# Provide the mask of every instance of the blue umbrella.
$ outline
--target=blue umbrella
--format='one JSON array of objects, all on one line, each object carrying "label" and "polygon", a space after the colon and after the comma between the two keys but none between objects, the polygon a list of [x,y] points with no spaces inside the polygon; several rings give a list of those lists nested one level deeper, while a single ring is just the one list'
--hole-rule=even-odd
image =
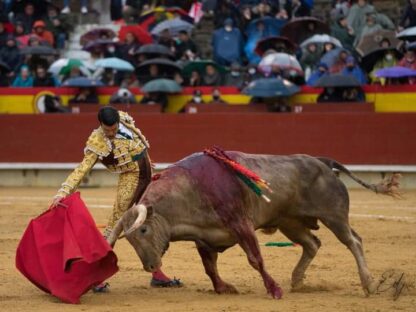
[{"label": "blue umbrella", "polygon": [[394,67],[389,67],[381,69],[375,72],[376,76],[376,77],[393,78],[412,77],[416,76],[416,70],[413,70],[409,68],[398,66],[392,66]]},{"label": "blue umbrella", "polygon": [[178,35],[180,31],[185,31],[189,33],[192,29],[194,25],[183,20],[179,18],[175,18],[170,20],[166,20],[157,24],[151,31],[151,34],[156,35],[160,35],[160,33],[166,29],[168,29],[171,35],[174,36]]},{"label": "blue umbrella", "polygon": [[258,79],[251,82],[243,91],[243,93],[254,97],[265,97],[263,98],[277,97],[290,96],[299,92],[300,92],[300,88],[298,86],[287,80],[279,78],[261,78],[263,79]]},{"label": "blue umbrella", "polygon": [[175,81],[170,79],[155,79],[148,82],[141,88],[142,92],[150,93],[153,92],[158,92],[175,93],[180,92],[182,91],[182,87]]},{"label": "blue umbrella", "polygon": [[99,81],[84,77],[78,77],[74,78],[71,78],[67,80],[63,83],[63,86],[72,87],[95,87],[104,86],[104,84],[100,81]]},{"label": "blue umbrella", "polygon": [[126,61],[119,58],[113,57],[112,58],[108,58],[100,59],[95,62],[95,66],[97,67],[110,68],[121,71],[134,71],[134,66],[130,63]]}]

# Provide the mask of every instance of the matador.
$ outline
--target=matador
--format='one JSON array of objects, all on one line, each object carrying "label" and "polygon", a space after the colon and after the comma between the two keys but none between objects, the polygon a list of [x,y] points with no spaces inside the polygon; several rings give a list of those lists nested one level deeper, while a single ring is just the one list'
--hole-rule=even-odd
[{"label": "matador", "polygon": [[[146,138],[136,126],[132,117],[124,112],[118,111],[109,105],[99,109],[98,118],[100,125],[97,129],[93,130],[86,143],[83,160],[67,178],[54,198],[52,206],[56,206],[61,199],[75,191],[83,179],[99,160],[110,172],[119,174],[116,197],[114,205],[104,232],[104,237],[107,239],[110,235],[116,223],[128,209],[138,202],[151,180],[152,174],[152,168],[148,152],[150,145]],[[160,270],[152,274],[151,285],[162,287],[181,286],[181,282],[177,279],[170,279]]]}]

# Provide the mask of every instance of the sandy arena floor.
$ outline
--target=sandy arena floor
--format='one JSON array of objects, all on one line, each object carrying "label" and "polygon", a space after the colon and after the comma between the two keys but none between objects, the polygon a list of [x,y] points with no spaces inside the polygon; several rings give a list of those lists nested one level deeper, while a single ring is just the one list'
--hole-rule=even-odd
[{"label": "sandy arena floor", "polygon": [[[181,278],[186,285],[181,289],[154,289],[149,287],[150,275],[143,270],[140,261],[131,246],[124,240],[118,242],[115,249],[119,259],[120,271],[110,280],[111,292],[106,294],[94,294],[90,292],[83,296],[80,305],[63,304],[57,299],[39,290],[24,278],[15,268],[14,262],[16,246],[29,221],[47,207],[56,189],[22,188],[0,188],[0,310],[17,312],[24,311],[95,311],[99,312],[138,311],[311,311],[416,311],[416,191],[407,192],[403,201],[375,195],[365,190],[351,191],[351,224],[363,239],[367,260],[373,275],[378,279],[389,269],[395,269],[398,275],[404,271],[405,287],[397,300],[393,300],[393,290],[397,285],[390,284],[390,288],[366,299],[361,288],[356,265],[352,255],[324,226],[316,233],[322,242],[322,246],[308,271],[304,289],[300,292],[290,292],[290,279],[291,273],[301,254],[301,247],[261,247],[268,272],[283,286],[284,294],[283,300],[273,300],[268,296],[258,273],[250,267],[242,250],[238,247],[231,248],[219,257],[219,270],[224,280],[232,283],[240,290],[240,295],[218,295],[213,292],[211,282],[205,274],[198,254],[192,242],[173,243],[164,258],[164,269],[167,274]],[[97,223],[105,223],[114,197],[114,189],[83,189],[81,193]],[[280,233],[269,236],[258,233],[260,243],[271,241],[288,241]]]}]

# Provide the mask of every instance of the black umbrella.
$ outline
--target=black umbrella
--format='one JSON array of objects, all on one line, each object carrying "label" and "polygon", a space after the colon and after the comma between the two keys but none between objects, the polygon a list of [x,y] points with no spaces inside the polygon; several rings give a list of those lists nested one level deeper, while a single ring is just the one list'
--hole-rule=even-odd
[{"label": "black umbrella", "polygon": [[153,59],[147,60],[143,62],[138,66],[136,71],[139,77],[140,76],[147,76],[150,74],[149,69],[151,65],[158,65],[160,75],[161,73],[165,74],[172,75],[176,72],[181,70],[183,68],[174,62],[167,59],[161,58],[157,58]]},{"label": "black umbrella", "polygon": [[259,97],[266,98],[277,97],[290,96],[299,92],[300,88],[294,84],[287,80],[279,78],[261,78],[263,79],[258,79],[251,82],[243,91],[244,94],[250,95],[254,97]]},{"label": "black umbrella", "polygon": [[385,54],[389,51],[393,53],[396,58],[396,59],[400,59],[404,55],[396,49],[391,47],[392,48],[383,48],[375,50],[365,55],[361,60],[361,66],[366,72],[370,72],[378,61],[383,58]]},{"label": "black umbrella", "polygon": [[360,82],[354,77],[350,75],[335,74],[333,75],[326,75],[322,77],[316,82],[314,86],[317,87],[357,87],[361,86]]},{"label": "black umbrella", "polygon": [[10,69],[9,65],[8,65],[2,61],[0,61],[0,71],[3,72],[10,72],[11,69]]},{"label": "black umbrella", "polygon": [[274,49],[277,52],[282,52],[291,54],[295,54],[294,53],[296,49],[296,45],[286,37],[275,36],[271,36],[263,39],[257,42],[256,46],[255,51],[259,56],[263,56],[263,55],[266,51],[270,49]]},{"label": "black umbrella", "polygon": [[170,50],[166,46],[159,44],[145,44],[147,45],[143,45],[134,53],[137,55],[145,55],[149,57],[150,58],[159,58],[165,56],[174,59],[174,56]]},{"label": "black umbrella", "polygon": [[25,47],[20,50],[20,53],[24,55],[56,55],[58,54],[57,50],[54,49],[48,46],[32,46],[34,47],[27,46],[29,47]]},{"label": "black umbrella", "polygon": [[301,17],[293,19],[281,28],[280,36],[286,37],[296,44],[299,44],[308,38],[315,34],[329,34],[330,30],[329,26],[324,22],[316,18],[310,17]]}]

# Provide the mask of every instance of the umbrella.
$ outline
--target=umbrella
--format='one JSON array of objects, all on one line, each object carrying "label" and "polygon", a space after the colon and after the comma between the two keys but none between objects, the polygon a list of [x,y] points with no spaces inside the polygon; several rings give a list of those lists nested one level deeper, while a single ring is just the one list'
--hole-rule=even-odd
[{"label": "umbrella", "polygon": [[180,31],[185,31],[189,33],[192,29],[194,25],[183,20],[179,18],[173,18],[175,19],[168,20],[162,21],[164,22],[159,23],[151,30],[151,34],[156,35],[160,35],[160,33],[166,29],[168,29],[171,35],[174,36],[178,35]]},{"label": "umbrella", "polygon": [[350,75],[334,74],[332,75],[325,75],[320,78],[316,82],[314,86],[317,87],[356,87],[361,86],[360,82],[354,77]]},{"label": "umbrella", "polygon": [[126,25],[121,27],[119,31],[119,35],[120,41],[124,41],[127,33],[132,33],[139,43],[144,44],[152,43],[153,40],[151,36],[145,29],[138,25]]},{"label": "umbrella", "polygon": [[26,55],[57,55],[58,53],[56,50],[48,46],[29,46],[22,48],[20,51],[21,54]]},{"label": "umbrella", "polygon": [[182,19],[190,23],[193,23],[193,18],[188,15],[188,12],[179,7],[156,7],[154,9],[142,12],[141,16],[139,18],[138,22],[143,28],[148,30],[152,26],[165,20],[173,19],[178,16]]},{"label": "umbrella", "polygon": [[182,91],[182,87],[175,81],[170,79],[155,79],[146,83],[141,89],[142,92],[150,93],[153,92],[177,93]]},{"label": "umbrella", "polygon": [[174,56],[170,50],[166,46],[159,44],[152,44],[154,43],[150,44],[142,45],[135,53],[136,55],[140,55],[142,54],[147,56],[150,58],[161,57],[166,56],[174,59]]},{"label": "umbrella", "polygon": [[181,67],[179,65],[174,62],[167,59],[161,58],[157,58],[153,59],[147,60],[143,62],[137,67],[137,71],[140,77],[141,76],[145,76],[149,74],[149,67],[154,64],[159,66],[160,73],[168,73],[173,74],[174,72],[181,71]]},{"label": "umbrella", "polygon": [[407,28],[400,32],[396,37],[401,40],[408,41],[415,41],[416,39],[416,26],[408,28]]},{"label": "umbrella", "polygon": [[196,71],[200,73],[200,75],[206,74],[205,73],[205,69],[207,65],[211,65],[214,66],[219,73],[225,73],[226,69],[218,64],[211,60],[200,60],[198,61],[194,61],[190,62],[185,66],[184,67],[182,72],[184,76],[190,76],[193,71]]},{"label": "umbrella", "polygon": [[99,81],[84,77],[78,77],[74,78],[71,78],[67,80],[63,83],[63,86],[72,87],[97,87],[104,86],[104,84],[100,81]]},{"label": "umbrella", "polygon": [[0,60],[0,71],[4,73],[6,72],[10,72],[11,69],[10,69],[9,65]]},{"label": "umbrella", "polygon": [[110,58],[108,58],[100,59],[95,62],[95,66],[97,67],[110,68],[121,71],[134,71],[134,66],[130,63],[124,60],[114,57]]},{"label": "umbrella", "polygon": [[376,49],[381,48],[380,44],[383,39],[389,39],[391,47],[398,47],[400,42],[395,36],[395,32],[388,30],[379,30],[372,33],[366,35],[362,37],[356,48],[357,52],[362,56],[367,54]]},{"label": "umbrella", "polygon": [[102,49],[109,45],[115,45],[118,43],[112,39],[95,39],[97,40],[87,42],[82,49],[83,50],[89,52],[93,51],[98,48],[98,49]]},{"label": "umbrella", "polygon": [[381,69],[375,72],[376,76],[376,77],[391,78],[395,78],[412,77],[416,76],[416,70],[411,69],[409,68],[398,66],[392,66],[394,67],[389,67]]},{"label": "umbrella", "polygon": [[398,49],[392,48],[382,48],[380,49],[374,50],[366,55],[361,59],[361,66],[366,72],[370,72],[378,61],[383,58],[385,54],[389,51],[395,55],[396,59],[400,59],[402,57],[402,53],[397,50]]},{"label": "umbrella", "polygon": [[256,46],[255,51],[259,56],[263,56],[263,55],[267,50],[272,49],[276,50],[277,52],[281,52],[283,51],[278,51],[283,47],[286,51],[284,52],[291,54],[295,52],[296,48],[295,44],[287,38],[286,37],[274,36],[270,36],[272,37],[267,37],[257,42]]},{"label": "umbrella", "polygon": [[330,29],[328,25],[322,21],[316,18],[310,17],[301,17],[293,19],[282,27],[280,35],[288,38],[292,41],[298,44],[302,42],[311,36],[318,33],[321,34],[330,34]]},{"label": "umbrella", "polygon": [[265,68],[270,67],[278,67],[279,69],[286,70],[294,70],[299,73],[303,74],[303,71],[301,66],[298,60],[292,55],[290,55],[286,53],[272,53],[262,58],[261,62],[259,63],[259,67],[264,70]]},{"label": "umbrella", "polygon": [[347,50],[343,48],[337,48],[330,50],[331,51],[325,53],[319,61],[325,63],[328,67],[332,67],[338,59],[340,53],[343,51],[347,52],[349,54],[351,53]]},{"label": "umbrella", "polygon": [[309,44],[313,43],[319,45],[323,45],[327,43],[331,43],[337,47],[341,47],[342,49],[342,45],[341,42],[337,39],[333,37],[326,34],[316,34],[311,37],[307,39],[300,44],[300,47],[303,48],[307,47]]},{"label": "umbrella", "polygon": [[252,81],[244,90],[243,88],[243,93],[254,97],[273,97],[290,96],[299,92],[300,92],[300,88],[291,82],[287,80],[279,78],[264,78]]},{"label": "umbrella", "polygon": [[116,37],[116,33],[111,29],[107,28],[97,28],[84,33],[80,38],[80,43],[83,47],[84,46],[89,42],[94,41],[98,39],[112,39]]},{"label": "umbrella", "polygon": [[88,76],[92,75],[86,63],[80,60],[76,59],[70,59],[64,58],[58,60],[51,64],[51,65],[47,71],[55,75],[68,75],[74,67],[78,67],[83,74],[87,76]]},{"label": "umbrella", "polygon": [[95,286],[114,275],[118,271],[116,255],[96,227],[94,220],[77,192],[64,198],[59,206],[47,211],[31,221],[18,245],[16,253],[16,268],[36,286],[42,290],[55,296],[68,303],[79,303],[80,296]]}]

